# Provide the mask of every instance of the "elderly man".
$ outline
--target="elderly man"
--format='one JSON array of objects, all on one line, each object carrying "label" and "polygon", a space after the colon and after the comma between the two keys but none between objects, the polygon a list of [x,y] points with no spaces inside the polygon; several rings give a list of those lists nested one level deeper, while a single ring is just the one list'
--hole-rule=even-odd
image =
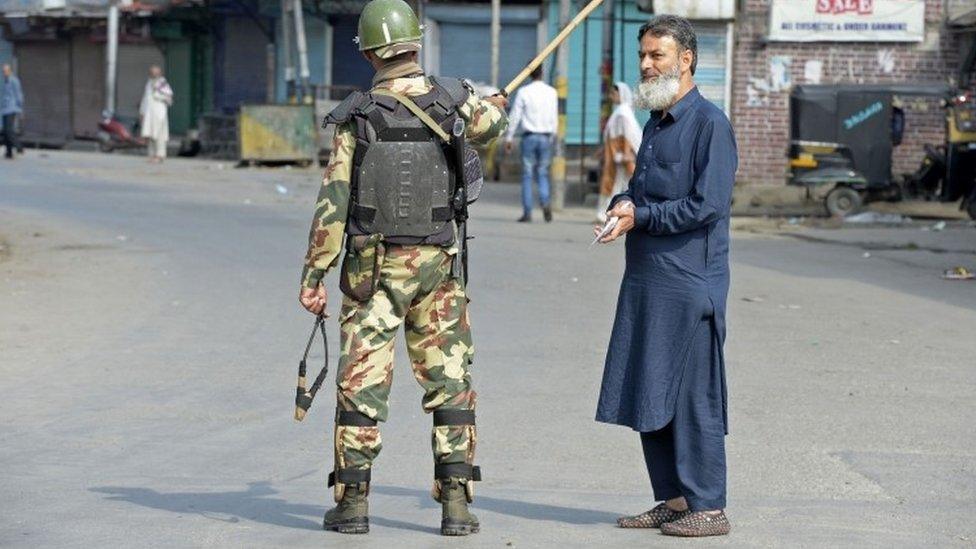
[{"label": "elderly man", "polygon": [[730,123],[721,110],[701,96],[693,81],[697,59],[697,39],[688,20],[665,15],[654,18],[639,30],[641,78],[635,105],[652,111],[644,130],[635,173],[626,192],[613,198],[609,215],[619,217],[618,225],[601,241],[610,242],[626,234],[626,268],[620,291],[614,328],[608,351],[596,420],[628,426],[639,432],[655,500],[665,502],[640,515],[618,519],[619,526],[627,528],[660,528],[663,534],[681,536],[726,535],[731,528],[723,510],[726,504],[726,470],[724,438],[728,431],[724,362],[725,314],[729,280],[729,216],[737,157],[735,139]]},{"label": "elderly man", "polygon": [[3,79],[0,83],[0,113],[2,117],[3,137],[6,148],[5,158],[13,160],[13,149],[23,152],[17,138],[16,127],[16,119],[23,111],[23,93],[19,79],[13,74],[12,67],[8,64],[4,64],[2,68]]},{"label": "elderly man", "polygon": [[152,65],[149,70],[149,77],[145,85],[143,97],[140,104],[141,126],[141,136],[147,140],[150,162],[157,163],[162,162],[167,153],[167,142],[169,138],[168,117],[168,109],[173,103],[173,91],[163,75],[162,70],[158,65]]}]

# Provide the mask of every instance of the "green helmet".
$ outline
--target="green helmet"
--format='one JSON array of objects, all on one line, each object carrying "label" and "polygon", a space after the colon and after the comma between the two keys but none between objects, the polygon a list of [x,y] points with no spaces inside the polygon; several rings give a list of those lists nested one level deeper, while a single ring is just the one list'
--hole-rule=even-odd
[{"label": "green helmet", "polygon": [[408,4],[403,0],[370,0],[362,10],[358,23],[358,33],[357,40],[360,51],[371,50],[395,44],[404,44],[403,48],[394,48],[399,54],[403,51],[419,50],[419,43],[422,37],[422,30],[416,15]]}]

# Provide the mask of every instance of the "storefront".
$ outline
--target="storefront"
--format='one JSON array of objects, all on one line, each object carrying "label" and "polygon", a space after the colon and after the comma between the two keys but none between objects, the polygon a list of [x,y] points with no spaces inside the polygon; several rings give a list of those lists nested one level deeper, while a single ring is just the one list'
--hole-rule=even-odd
[{"label": "storefront", "polygon": [[[737,19],[732,118],[737,134],[740,155],[739,182],[745,184],[783,185],[787,174],[785,156],[789,139],[789,93],[793,86],[803,84],[846,84],[948,83],[957,77],[960,64],[959,34],[948,31],[946,21],[954,6],[972,5],[971,0],[849,0],[842,2],[807,0],[770,0],[761,4],[748,3]],[[937,99],[904,98],[905,126],[904,140],[895,150],[893,171],[895,175],[915,170],[923,157],[923,145],[941,143],[944,138],[944,114]]]}]

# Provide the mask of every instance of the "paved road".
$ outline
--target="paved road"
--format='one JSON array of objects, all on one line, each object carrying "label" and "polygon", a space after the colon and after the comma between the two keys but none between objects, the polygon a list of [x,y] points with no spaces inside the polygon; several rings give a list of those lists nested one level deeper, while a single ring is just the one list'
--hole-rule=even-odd
[{"label": "paved road", "polygon": [[[516,187],[492,186],[474,214],[472,309],[477,355],[474,369],[479,396],[479,461],[486,473],[476,503],[484,532],[463,541],[438,538],[439,508],[428,496],[431,473],[427,418],[399,343],[390,422],[383,427],[384,449],[375,469],[371,535],[352,539],[318,529],[330,497],[323,484],[331,467],[329,422],[335,396],[324,390],[304,424],[291,420],[295,365],[311,320],[296,304],[297,281],[318,174],[301,170],[238,170],[216,162],[177,160],[151,167],[138,158],[30,151],[28,159],[0,165],[0,520],[1,546],[297,546],[498,547],[685,545],[654,533],[614,529],[615,516],[649,508],[649,488],[634,433],[592,422],[622,262],[621,246],[589,248],[588,211],[567,211],[551,224],[519,225]],[[940,270],[958,265],[976,268],[976,228],[953,221],[945,231],[924,231],[925,224],[862,229],[782,228],[761,220],[742,220],[735,234],[728,349],[732,435],[729,439],[731,536],[695,546],[973,546],[976,542],[976,407],[972,406],[976,381],[976,282],[943,282]]]}]

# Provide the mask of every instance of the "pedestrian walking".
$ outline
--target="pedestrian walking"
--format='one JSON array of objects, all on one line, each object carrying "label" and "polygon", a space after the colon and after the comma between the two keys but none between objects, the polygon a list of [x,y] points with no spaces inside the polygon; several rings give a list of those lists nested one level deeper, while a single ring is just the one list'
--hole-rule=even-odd
[{"label": "pedestrian walking", "polygon": [[519,131],[521,136],[522,179],[522,197],[523,215],[517,220],[521,222],[530,222],[533,208],[533,180],[537,186],[539,201],[543,211],[545,221],[549,223],[552,219],[550,200],[549,169],[552,156],[552,149],[558,125],[558,99],[556,90],[542,80],[543,70],[541,65],[531,73],[532,81],[519,89],[514,100],[509,119],[509,124],[505,139],[505,153],[511,153],[514,136]]},{"label": "pedestrian walking", "polygon": [[2,67],[3,82],[0,91],[0,114],[2,114],[2,122],[4,145],[6,149],[5,159],[14,159],[14,149],[22,153],[22,147],[17,134],[18,117],[22,116],[24,99],[23,93],[20,81],[13,73],[11,65],[5,63]]},{"label": "pedestrian walking", "polygon": [[322,314],[327,305],[327,294],[321,280],[336,264],[346,242],[339,283],[344,295],[339,315],[341,353],[336,379],[335,469],[329,478],[337,505],[325,514],[323,528],[344,533],[368,533],[368,498],[372,466],[382,447],[378,423],[388,420],[395,336],[403,325],[414,375],[424,390],[422,409],[433,416],[433,496],[442,506],[441,534],[455,536],[479,532],[480,524],[467,507],[473,500],[473,482],[480,479],[480,471],[474,464],[476,443],[475,414],[476,397],[470,373],[473,351],[467,307],[463,234],[465,194],[454,193],[465,184],[456,162],[457,136],[450,140],[445,132],[455,129],[473,144],[488,144],[505,130],[507,101],[503,97],[480,98],[469,84],[456,78],[426,76],[417,61],[422,39],[421,23],[404,0],[371,0],[362,10],[358,26],[358,46],[376,72],[369,92],[352,94],[330,113],[325,122],[338,125],[332,153],[317,201],[301,283],[300,303],[313,314]]},{"label": "pedestrian walking", "polygon": [[141,136],[147,140],[149,162],[160,163],[167,156],[167,142],[169,138],[168,115],[168,108],[172,105],[174,92],[164,77],[160,66],[154,65],[149,68],[149,77],[146,83],[139,110],[141,118]]},{"label": "pedestrian walking", "polygon": [[639,432],[655,500],[664,502],[639,515],[619,518],[618,525],[627,528],[659,528],[664,535],[692,536],[727,535],[725,437],[728,432],[724,353],[726,304],[729,285],[729,218],[737,157],[735,137],[726,114],[700,94],[693,79],[698,58],[696,36],[688,20],[664,14],[643,25],[639,32],[641,82],[638,87],[636,107],[651,110],[637,158],[637,168],[626,192],[614,198],[609,215],[620,218],[616,226],[602,241],[609,242],[626,233],[626,264],[606,360],[596,419],[602,422],[627,426]]},{"label": "pedestrian walking", "polygon": [[622,192],[626,187],[636,168],[636,153],[640,148],[641,130],[633,110],[633,92],[625,82],[616,82],[609,93],[614,109],[604,128],[603,167],[600,184],[600,196],[598,200],[596,217],[599,224],[607,221],[606,213],[612,197]]}]

